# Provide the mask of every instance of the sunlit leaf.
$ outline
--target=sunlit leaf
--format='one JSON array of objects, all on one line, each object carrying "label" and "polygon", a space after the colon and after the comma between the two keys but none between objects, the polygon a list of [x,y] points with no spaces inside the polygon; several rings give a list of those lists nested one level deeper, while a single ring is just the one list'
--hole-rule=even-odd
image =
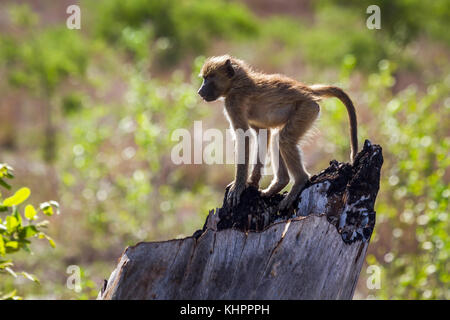
[{"label": "sunlit leaf", "polygon": [[36,215],[37,213],[33,205],[29,204],[25,207],[25,217],[30,220],[34,220],[36,219]]},{"label": "sunlit leaf", "polygon": [[0,234],[0,256],[4,256],[6,252],[5,249],[3,237]]},{"label": "sunlit leaf", "polygon": [[6,177],[11,178],[13,178],[14,177],[12,173],[13,169],[11,167],[4,163],[0,163],[0,178]]},{"label": "sunlit leaf", "polygon": [[21,227],[23,223],[22,222],[22,217],[18,210],[18,209],[15,205],[13,208],[13,216],[17,219],[19,227],[20,225]]},{"label": "sunlit leaf", "polygon": [[39,232],[35,225],[29,225],[21,229],[20,233],[20,237],[23,239],[32,237],[33,236]]},{"label": "sunlit leaf", "polygon": [[55,248],[56,246],[54,240],[49,236],[42,232],[40,233],[39,233],[38,237],[41,239],[45,238],[46,239],[47,239],[49,243],[51,246],[51,247]]},{"label": "sunlit leaf", "polygon": [[10,292],[1,296],[0,295],[0,300],[10,300],[12,299],[17,300],[15,299],[19,297],[14,296],[16,295],[16,290],[14,290]]},{"label": "sunlit leaf", "polygon": [[24,187],[20,189],[12,196],[7,198],[3,201],[3,205],[8,207],[21,204],[23,202],[29,197],[30,193],[31,193],[29,188],[25,187]]},{"label": "sunlit leaf", "polygon": [[49,207],[47,207],[43,209],[43,213],[48,216],[52,216],[54,213],[53,209],[50,205]]},{"label": "sunlit leaf", "polygon": [[19,226],[19,222],[15,216],[7,216],[6,219],[6,227],[8,232],[10,233],[14,231]]},{"label": "sunlit leaf", "polygon": [[60,206],[58,202],[53,200],[49,201],[49,202],[52,206],[56,208],[56,214],[59,215],[60,213]]},{"label": "sunlit leaf", "polygon": [[55,248],[56,246],[54,240],[50,237],[46,236],[48,237],[46,237],[48,241],[51,246],[51,247]]},{"label": "sunlit leaf", "polygon": [[45,202],[40,204],[40,208],[44,214],[48,216],[52,216],[54,213],[53,209],[50,203],[49,202]]},{"label": "sunlit leaf", "polygon": [[8,241],[7,243],[6,241],[5,247],[11,248],[13,249],[17,249],[19,246],[19,242],[17,241]]}]

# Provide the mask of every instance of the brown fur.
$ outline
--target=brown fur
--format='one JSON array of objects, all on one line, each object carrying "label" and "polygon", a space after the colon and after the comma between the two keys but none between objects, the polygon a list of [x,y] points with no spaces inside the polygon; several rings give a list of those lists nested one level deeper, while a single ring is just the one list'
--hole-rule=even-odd
[{"label": "brown fur", "polygon": [[[323,97],[337,97],[345,104],[350,118],[351,155],[352,161],[357,151],[357,125],[355,109],[348,95],[342,89],[332,86],[307,86],[297,81],[280,74],[266,74],[255,71],[243,61],[226,55],[207,59],[201,70],[200,76],[204,77],[204,82],[198,93],[208,101],[213,101],[220,97],[225,97],[225,110],[233,130],[241,129],[245,131],[251,128],[257,132],[261,129],[277,129],[279,140],[279,150],[273,142],[274,136],[270,147],[272,156],[278,151],[280,156],[278,168],[274,168],[275,176],[269,187],[262,191],[264,195],[269,196],[282,190],[289,182],[289,172],[295,181],[291,190],[280,205],[280,210],[290,206],[297,196],[308,179],[309,175],[304,167],[298,143],[311,127],[319,114],[319,107],[318,102]],[[240,195],[245,188],[247,184],[258,186],[261,175],[262,162],[258,161],[248,181],[248,168],[249,140],[243,141],[236,141],[236,151],[244,150],[245,163],[236,165],[236,176],[228,197],[230,204],[235,205],[239,202]],[[240,145],[245,142],[245,146]]]}]

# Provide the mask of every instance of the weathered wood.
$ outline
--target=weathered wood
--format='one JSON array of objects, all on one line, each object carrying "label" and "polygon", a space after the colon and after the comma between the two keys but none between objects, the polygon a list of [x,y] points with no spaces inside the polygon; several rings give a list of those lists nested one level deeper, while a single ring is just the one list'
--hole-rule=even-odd
[{"label": "weathered wood", "polygon": [[351,299],[353,295],[375,222],[374,205],[379,186],[380,171],[383,160],[380,147],[366,142],[363,149],[358,155],[353,165],[332,161],[329,168],[312,177],[302,192],[294,208],[278,213],[276,209],[284,195],[277,195],[271,198],[262,198],[256,189],[249,188],[243,193],[240,205],[234,208],[227,207],[225,200],[222,208],[211,211],[203,228],[189,238],[159,242],[143,242],[126,249],[113,273],[99,295],[99,299]]}]

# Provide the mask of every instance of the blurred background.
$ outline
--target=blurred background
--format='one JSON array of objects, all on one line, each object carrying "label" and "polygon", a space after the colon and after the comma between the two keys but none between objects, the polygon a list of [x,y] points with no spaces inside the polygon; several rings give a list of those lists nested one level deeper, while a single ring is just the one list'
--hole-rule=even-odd
[{"label": "blurred background", "polygon": [[[448,1],[302,0],[245,0],[241,1],[201,0],[14,1],[0,0],[0,161],[15,168],[11,191],[2,189],[4,199],[23,185],[31,189],[30,204],[54,199],[60,203],[61,215],[51,215],[46,233],[56,242],[53,249],[45,239],[33,239],[29,247],[32,251],[20,250],[0,258],[14,260],[14,269],[32,272],[41,283],[0,272],[0,292],[7,293],[14,289],[25,299],[91,299],[96,297],[104,279],[109,277],[125,247],[141,241],[153,241],[188,236],[201,227],[209,210],[221,206],[224,188],[233,178],[233,165],[174,165],[169,157],[176,142],[171,140],[172,131],[179,128],[192,130],[194,121],[202,119],[204,128],[228,129],[220,101],[208,105],[195,94],[201,82],[197,75],[206,56],[227,53],[246,60],[257,69],[286,74],[307,84],[320,83],[340,85],[349,93],[358,111],[360,146],[366,138],[383,147],[384,162],[380,192],[376,203],[377,221],[354,299],[450,299],[449,231],[450,163],[450,7]],[[318,131],[304,148],[308,171],[316,173],[327,167],[330,160],[349,161],[348,121],[344,106],[336,98],[322,102],[321,118],[317,123]],[[66,28],[67,7],[73,3],[81,7],[81,30]],[[366,25],[368,5],[377,4],[381,10],[381,29],[369,30]],[[66,287],[69,265],[79,266],[81,271],[81,292]],[[371,265],[379,266],[381,279],[379,289],[370,285]],[[271,178],[267,176],[261,184],[265,187]]]}]

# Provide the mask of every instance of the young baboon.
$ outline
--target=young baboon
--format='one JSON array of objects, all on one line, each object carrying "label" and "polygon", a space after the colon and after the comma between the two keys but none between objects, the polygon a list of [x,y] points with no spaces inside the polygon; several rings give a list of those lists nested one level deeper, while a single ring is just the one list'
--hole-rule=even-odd
[{"label": "young baboon", "polygon": [[[243,61],[230,56],[225,55],[206,59],[200,74],[204,81],[197,93],[206,101],[213,101],[221,97],[225,97],[225,112],[231,126],[235,131],[239,129],[245,131],[251,128],[257,132],[262,129],[272,130],[271,154],[273,159],[275,152],[279,152],[278,165],[274,170],[274,177],[269,187],[262,191],[263,196],[270,196],[282,190],[289,182],[289,172],[294,180],[293,187],[280,204],[280,210],[290,207],[309,178],[308,174],[302,162],[301,154],[298,143],[311,127],[320,112],[318,102],[323,97],[338,97],[346,106],[350,121],[351,159],[353,161],[358,148],[357,135],[357,122],[355,110],[352,102],[346,93],[338,87],[321,85],[307,86],[295,80],[279,74],[266,74],[255,71]],[[238,204],[242,192],[250,184],[258,187],[261,176],[262,161],[257,162],[248,182],[249,146],[249,141],[247,136],[244,142],[240,139],[236,139],[236,158],[245,160],[236,165],[235,179],[229,191],[227,200],[230,205],[234,206]],[[277,129],[279,141],[279,149],[274,146],[273,129]]]}]

